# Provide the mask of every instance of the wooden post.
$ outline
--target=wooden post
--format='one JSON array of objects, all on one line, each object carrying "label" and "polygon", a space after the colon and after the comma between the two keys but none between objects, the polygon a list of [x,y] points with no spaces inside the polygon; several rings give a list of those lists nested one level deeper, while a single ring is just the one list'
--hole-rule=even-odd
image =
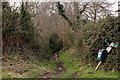
[{"label": "wooden post", "polygon": [[102,62],[103,61],[100,61],[95,69],[96,71],[100,65]]}]

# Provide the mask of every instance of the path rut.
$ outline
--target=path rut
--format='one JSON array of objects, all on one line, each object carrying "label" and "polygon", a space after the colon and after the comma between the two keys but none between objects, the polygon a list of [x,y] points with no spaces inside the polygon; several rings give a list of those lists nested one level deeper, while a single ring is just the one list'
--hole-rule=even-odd
[{"label": "path rut", "polygon": [[58,68],[56,68],[54,73],[50,72],[45,72],[47,73],[43,74],[43,78],[50,78],[50,76],[59,75],[64,73],[65,71],[65,69],[63,65],[64,63],[62,61],[58,61],[60,62],[55,66]]}]

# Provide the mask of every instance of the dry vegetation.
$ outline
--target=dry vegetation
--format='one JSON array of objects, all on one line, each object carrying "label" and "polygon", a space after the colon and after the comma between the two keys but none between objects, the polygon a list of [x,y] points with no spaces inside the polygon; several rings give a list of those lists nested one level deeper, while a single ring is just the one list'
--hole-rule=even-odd
[{"label": "dry vegetation", "polygon": [[[108,8],[112,4],[108,3],[100,3],[96,2],[80,3],[75,2],[71,3],[58,3],[60,2],[52,3],[49,2],[45,3],[37,3],[35,2],[31,3],[29,2],[21,3],[21,7],[14,9],[8,5],[10,4],[6,2],[3,2],[2,7],[2,23],[3,29],[2,27],[3,47],[3,72],[7,70],[10,72],[19,73],[24,75],[22,77],[24,77],[29,76],[29,74],[33,77],[42,77],[46,72],[51,71],[53,74],[56,63],[51,60],[51,55],[52,56],[57,52],[60,56],[59,60],[63,60],[65,65],[69,68],[70,63],[66,63],[70,61],[64,60],[64,58],[74,58],[70,60],[76,60],[75,62],[78,60],[83,62],[76,66],[78,67],[82,64],[89,64],[93,67],[95,67],[96,66],[98,62],[96,58],[97,58],[97,54],[99,49],[106,49],[107,45],[104,40],[108,38],[112,41],[118,44],[120,44],[120,18],[118,17],[113,16]],[[120,46],[116,47],[118,48],[113,48],[112,50],[103,63],[101,67],[103,71],[113,71],[120,72],[120,57],[119,59],[120,53]],[[37,71],[33,71],[33,72],[36,76],[35,76],[30,73],[33,73],[29,70],[35,70]],[[38,73],[39,71],[44,72],[39,75],[34,73]],[[75,71],[71,71],[70,75],[74,73],[77,69],[72,69],[75,70]],[[30,67],[34,65],[33,64],[37,65],[38,66],[36,67],[32,68]],[[66,51],[70,51],[67,54],[62,54]],[[73,55],[73,57],[69,57],[69,55]],[[40,68],[37,67],[41,64],[41,68],[39,67]],[[47,70],[42,70],[42,68],[44,68]],[[7,76],[3,75],[6,77],[10,77],[9,75]],[[29,72],[28,74],[24,74],[24,73]],[[40,62],[38,61],[43,61],[44,63]],[[22,66],[21,63],[25,63]],[[71,67],[67,70],[71,69],[73,67]],[[73,63],[74,66],[76,64],[74,63]],[[21,77],[21,76],[18,75],[18,77]],[[65,76],[67,76],[67,72]],[[56,75],[59,77],[61,76]],[[64,76],[63,74],[61,77]],[[97,9],[99,8],[100,10]],[[84,69],[83,72],[84,74]],[[35,68],[37,68],[37,70]]]}]

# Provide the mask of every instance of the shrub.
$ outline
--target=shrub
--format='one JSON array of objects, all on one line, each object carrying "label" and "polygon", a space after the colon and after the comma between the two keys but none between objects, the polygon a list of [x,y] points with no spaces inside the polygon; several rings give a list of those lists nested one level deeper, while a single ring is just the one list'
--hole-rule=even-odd
[{"label": "shrub", "polygon": [[[87,62],[85,63],[90,63],[94,64],[95,67],[98,63],[97,58],[98,50],[101,49],[106,49],[107,47],[107,45],[104,40],[107,38],[116,43],[117,43],[118,39],[117,36],[119,35],[120,37],[118,30],[118,22],[116,18],[109,16],[108,16],[104,19],[102,19],[95,23],[96,22],[91,22],[85,25],[78,34],[76,42],[76,45],[79,50],[78,54],[77,55],[81,56],[82,61]],[[113,48],[109,55],[107,57],[105,61],[104,61],[102,66],[101,66],[103,70],[110,70],[115,69],[113,70],[118,70],[118,65],[119,61],[118,56],[119,53],[117,52],[117,48]]]}]

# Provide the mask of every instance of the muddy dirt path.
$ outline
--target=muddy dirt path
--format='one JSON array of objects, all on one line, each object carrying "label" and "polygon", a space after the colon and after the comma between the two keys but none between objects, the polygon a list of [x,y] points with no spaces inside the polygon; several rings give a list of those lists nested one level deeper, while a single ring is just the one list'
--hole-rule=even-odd
[{"label": "muddy dirt path", "polygon": [[65,69],[63,65],[64,63],[61,61],[60,60],[56,66],[55,72],[54,73],[50,72],[46,72],[43,76],[43,78],[50,78],[50,76],[53,76],[63,74],[65,71]]}]

